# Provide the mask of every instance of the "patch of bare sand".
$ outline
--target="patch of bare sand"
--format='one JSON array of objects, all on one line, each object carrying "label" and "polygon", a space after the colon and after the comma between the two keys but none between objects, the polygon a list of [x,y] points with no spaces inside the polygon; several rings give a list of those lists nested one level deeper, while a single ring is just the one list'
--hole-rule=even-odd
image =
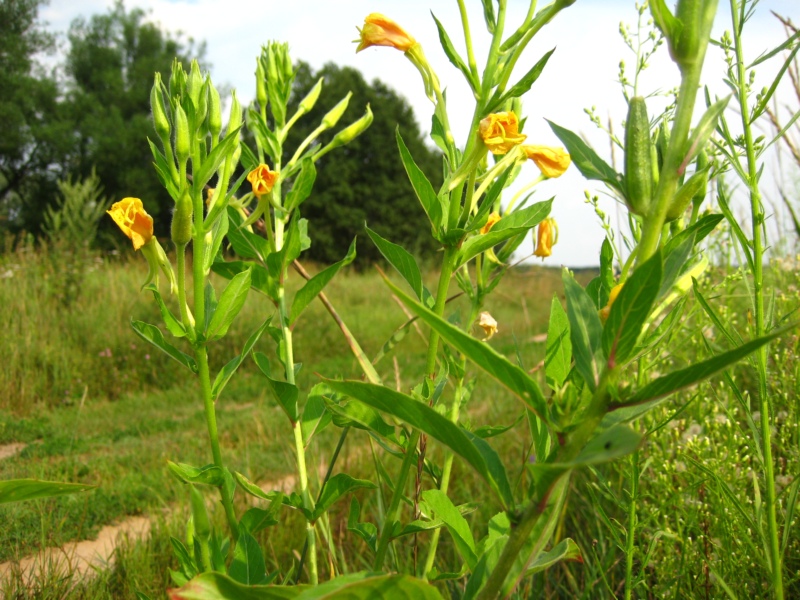
[{"label": "patch of bare sand", "polygon": [[28,446],[24,443],[11,443],[4,445],[0,445],[0,460],[8,459],[18,454]]}]

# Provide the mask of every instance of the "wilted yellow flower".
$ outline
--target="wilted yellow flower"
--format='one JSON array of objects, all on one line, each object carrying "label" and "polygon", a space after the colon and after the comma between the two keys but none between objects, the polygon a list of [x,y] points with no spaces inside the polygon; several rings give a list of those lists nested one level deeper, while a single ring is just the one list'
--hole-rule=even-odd
[{"label": "wilted yellow flower", "polygon": [[405,52],[417,44],[416,40],[394,21],[379,13],[372,13],[366,17],[363,27],[359,29],[360,35],[360,42],[356,51],[357,52],[372,46],[385,46],[392,47]]},{"label": "wilted yellow flower", "polygon": [[518,129],[519,125],[518,119],[514,112],[510,111],[490,114],[480,122],[480,127],[479,132],[487,148],[494,154],[505,154],[515,146],[520,144],[526,139],[526,135],[519,133]]},{"label": "wilted yellow flower", "polygon": [[207,188],[206,191],[206,206],[210,206],[212,200],[215,192],[215,188]]},{"label": "wilted yellow flower", "polygon": [[533,255],[544,258],[551,255],[552,246],[557,243],[558,235],[558,228],[555,219],[551,218],[547,218],[538,225],[537,238],[537,244]]},{"label": "wilted yellow flower", "polygon": [[267,165],[262,163],[248,174],[247,179],[252,185],[253,194],[258,198],[270,192],[278,178],[279,173],[275,171],[271,171]]},{"label": "wilted yellow flower", "polygon": [[490,339],[497,331],[497,321],[493,318],[489,312],[484,311],[479,314],[478,326],[482,328],[486,336],[484,340]]},{"label": "wilted yellow flower", "polygon": [[564,149],[538,145],[524,145],[522,147],[528,158],[532,160],[545,176],[549,178],[556,178],[563,174],[569,166],[571,162],[571,157]]},{"label": "wilted yellow flower", "polygon": [[107,211],[125,235],[131,239],[134,249],[138,250],[150,240],[153,236],[153,220],[151,216],[147,214],[140,199],[128,197],[112,205],[111,209]]},{"label": "wilted yellow flower", "polygon": [[489,232],[495,224],[501,220],[501,218],[498,212],[492,212],[489,216],[487,221],[485,225],[480,229],[480,234],[485,234]]},{"label": "wilted yellow flower", "polygon": [[610,290],[608,302],[606,306],[599,310],[599,315],[601,320],[604,324],[608,318],[612,306],[623,286],[623,284],[617,284]]}]

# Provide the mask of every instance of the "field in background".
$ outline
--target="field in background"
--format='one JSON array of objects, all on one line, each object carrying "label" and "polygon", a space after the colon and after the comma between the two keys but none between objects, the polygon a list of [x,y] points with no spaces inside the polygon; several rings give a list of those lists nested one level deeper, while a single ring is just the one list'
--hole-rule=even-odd
[{"label": "field in background", "polygon": [[[129,326],[130,317],[157,323],[154,303],[138,290],[146,271],[143,261],[99,260],[92,263],[77,299],[68,303],[61,294],[64,262],[52,253],[27,251],[0,256],[0,429],[0,446],[16,443],[22,451],[0,462],[0,478],[36,477],[96,484],[93,493],[0,507],[0,562],[29,555],[37,549],[95,536],[102,526],[139,513],[154,517],[151,538],[121,545],[113,567],[69,593],[75,598],[135,598],[135,589],[159,595],[168,584],[167,567],[176,568],[168,539],[183,529],[186,490],[166,469],[167,459],[199,465],[210,462],[201,400],[195,386],[186,384],[178,365],[137,338]],[[734,582],[744,597],[759,596],[763,570],[754,563],[753,535],[738,516],[736,503],[751,505],[759,484],[751,432],[759,416],[748,409],[755,376],[746,363],[730,371],[745,394],[738,399],[720,376],[678,397],[640,426],[654,432],[641,452],[642,480],[638,501],[643,585],[651,597],[718,597],[719,581]],[[619,538],[627,500],[625,462],[577,476],[556,539],[572,536],[584,551],[584,563],[565,563],[535,578],[523,592],[565,597],[605,598],[619,593],[624,574]],[[254,365],[245,364],[245,376],[234,379],[218,402],[222,449],[231,467],[259,482],[279,482],[289,474],[293,458],[284,415],[266,391]],[[499,322],[499,332],[490,342],[496,350],[534,370],[543,358],[547,316],[553,293],[561,294],[560,271],[537,266],[510,271],[486,307]],[[406,317],[376,273],[340,274],[325,291],[369,356],[374,356]],[[797,335],[792,335],[772,347],[773,390],[778,419],[776,453],[783,511],[787,510],[787,489],[799,471]],[[304,364],[297,384],[306,391],[323,376],[359,377],[360,370],[321,303],[311,305],[295,335],[296,359]],[[679,362],[688,364],[710,354],[709,348],[729,347],[695,305],[688,309],[670,348]],[[504,390],[483,378],[467,408],[474,426],[515,423],[522,406]],[[386,355],[377,367],[384,380],[406,390],[423,374],[425,338],[412,329],[402,341],[403,353]],[[253,293],[228,337],[211,349],[212,373],[239,350],[250,331],[274,311],[267,301]],[[743,323],[748,316],[742,280],[715,273],[701,284],[707,297],[717,296],[723,318]],[[522,486],[528,456],[520,448],[528,435],[525,420],[492,442]],[[280,529],[261,532],[269,567],[290,559],[283,549],[298,546],[302,528],[290,520]],[[796,265],[790,261],[773,265],[777,316],[800,302]],[[380,452],[361,431],[352,433],[344,457],[352,474],[374,479],[372,448]],[[478,499],[480,507],[470,518],[483,523],[498,509],[483,501],[485,491],[466,469],[459,468],[454,499]],[[346,532],[346,501],[332,515],[344,564],[357,571],[362,543]],[[800,535],[796,526],[787,535],[786,566],[788,589],[800,594]],[[339,435],[333,425],[314,441],[317,459],[326,461]],[[37,598],[64,598],[68,584],[51,579]],[[0,585],[10,599],[29,596],[8,581]],[[360,496],[366,515],[377,509],[373,494]],[[459,300],[454,300],[446,315],[459,314]],[[393,473],[399,465],[384,457],[387,470]],[[265,338],[259,349],[269,352]]]}]

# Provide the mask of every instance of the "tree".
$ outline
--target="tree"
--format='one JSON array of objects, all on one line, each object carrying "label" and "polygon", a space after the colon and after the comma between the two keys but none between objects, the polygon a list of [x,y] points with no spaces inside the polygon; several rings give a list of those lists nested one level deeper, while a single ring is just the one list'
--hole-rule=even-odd
[{"label": "tree", "polygon": [[157,235],[168,235],[173,202],[157,179],[147,138],[155,139],[150,112],[149,96],[155,72],[169,73],[172,60],[177,57],[187,68],[192,57],[203,56],[204,46],[195,47],[191,39],[185,44],[161,30],[159,26],[145,21],[146,14],[140,9],[126,10],[122,2],[118,2],[107,14],[94,16],[88,21],[81,19],[74,21],[69,31],[70,48],[66,62],[66,70],[71,79],[69,98],[75,117],[75,130],[78,141],[72,174],[82,178],[89,177],[95,168],[108,196],[113,199],[132,196],[141,198],[147,211],[154,217]]},{"label": "tree", "polygon": [[378,79],[368,84],[358,70],[329,63],[315,73],[307,63],[299,62],[293,92],[293,108],[308,93],[319,78],[324,77],[323,93],[312,111],[295,124],[284,147],[290,152],[319,124],[323,116],[351,90],[353,95],[338,127],[320,136],[320,143],[326,144],[338,129],[362,116],[365,105],[369,103],[374,113],[374,120],[368,131],[349,144],[330,153],[317,163],[318,175],[311,197],[302,205],[303,216],[309,219],[309,232],[312,242],[307,257],[327,264],[342,259],[355,235],[359,236],[357,264],[362,268],[381,256],[365,234],[364,223],[382,236],[411,250],[420,257],[431,256],[437,247],[428,228],[418,226],[421,208],[400,161],[395,136],[398,127],[412,155],[437,189],[442,183],[441,158],[424,143],[422,135],[407,101]]},{"label": "tree", "polygon": [[4,0],[0,5],[0,215],[18,226],[29,227],[31,213],[37,209],[28,205],[27,199],[45,199],[55,195],[57,182],[72,143],[72,127],[68,115],[62,110],[57,82],[33,59],[37,54],[53,50],[53,38],[42,31],[37,21],[40,0]]}]

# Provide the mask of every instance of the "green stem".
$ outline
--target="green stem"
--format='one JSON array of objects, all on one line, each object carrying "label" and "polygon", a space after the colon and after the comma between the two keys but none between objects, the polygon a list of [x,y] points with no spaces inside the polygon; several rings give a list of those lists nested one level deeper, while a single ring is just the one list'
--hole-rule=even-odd
[{"label": "green stem", "polygon": [[644,220],[642,234],[638,247],[637,265],[646,262],[657,250],[668,209],[676,191],[680,175],[679,169],[684,159],[703,62],[702,57],[694,64],[683,71],[676,112],[667,152],[661,172],[651,211]]},{"label": "green stem", "polygon": [[[762,337],[765,332],[765,319],[763,265],[764,248],[762,234],[765,217],[758,182],[757,160],[751,125],[746,83],[746,70],[743,54],[737,0],[730,0],[738,76],[738,92],[748,166],[748,177],[746,183],[748,187],[750,198],[752,225],[753,271],[753,290],[755,310],[755,337]],[[774,597],[778,600],[784,599],[782,560],[777,522],[775,483],[771,443],[771,407],[767,386],[767,364],[768,348],[765,344],[756,353],[756,361],[758,376],[758,390],[761,415],[761,440],[764,463],[764,474],[766,491],[765,508],[768,527],[768,548]]]},{"label": "green stem", "polygon": [[194,342],[195,338],[193,319],[189,311],[186,298],[185,275],[185,251],[186,245],[176,245],[177,261],[177,279],[179,306],[181,321],[184,326],[189,333],[189,339]]}]

